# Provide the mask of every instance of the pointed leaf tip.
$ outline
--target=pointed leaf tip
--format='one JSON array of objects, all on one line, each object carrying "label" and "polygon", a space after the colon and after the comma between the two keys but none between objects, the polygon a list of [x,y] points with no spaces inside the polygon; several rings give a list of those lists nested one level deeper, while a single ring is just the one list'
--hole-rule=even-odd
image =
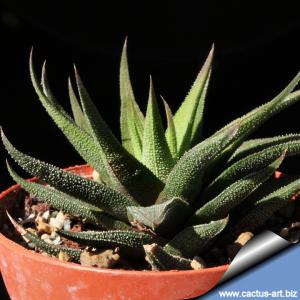
[{"label": "pointed leaf tip", "polygon": [[296,86],[297,86],[300,79],[300,73],[299,71],[289,84],[276,96],[270,101],[252,110],[246,114],[234,120],[224,127],[215,133],[214,135],[218,134],[230,126],[237,122],[241,123],[241,127],[238,138],[236,140],[224,153],[223,156],[225,158],[232,154],[250,134],[256,130],[260,126],[274,115],[298,101],[300,100],[299,94],[297,92],[291,93]]},{"label": "pointed leaf tip", "polygon": [[128,40],[128,36],[125,36],[125,37],[123,45],[123,51],[127,51]]},{"label": "pointed leaf tip", "polygon": [[286,157],[287,155],[288,149],[284,149],[284,150],[280,156],[269,166],[274,167],[277,169],[281,164]]},{"label": "pointed leaf tip", "polygon": [[30,50],[29,59],[30,65],[32,63],[33,53],[33,45]]},{"label": "pointed leaf tip", "polygon": [[42,67],[42,74],[46,72],[46,65],[47,63],[46,58],[43,62]]},{"label": "pointed leaf tip", "polygon": [[159,111],[156,97],[153,84],[151,77],[150,78],[150,82],[148,102],[145,121],[144,128],[142,150],[143,148],[142,157],[142,162],[159,178],[164,181],[169,173],[174,164],[165,136],[165,134],[161,118]]},{"label": "pointed leaf tip", "polygon": [[26,234],[26,230],[14,220],[7,210],[6,211],[7,216],[14,227],[22,236]]},{"label": "pointed leaf tip", "polygon": [[120,117],[120,124],[121,136],[122,144],[124,148],[138,159],[141,160],[142,150],[142,144],[144,125],[144,116],[135,100],[135,98],[131,83],[128,64],[127,53],[127,45],[125,40],[122,52],[120,66],[119,74],[120,92],[121,106]]},{"label": "pointed leaf tip", "polygon": [[165,133],[166,140],[170,150],[171,154],[175,161],[177,158],[177,145],[176,130],[174,122],[174,118],[171,110],[166,100],[161,96],[162,102],[163,100],[166,115],[167,121],[167,128],[168,128]]},{"label": "pointed leaf tip", "polygon": [[177,143],[178,151],[179,156],[181,156],[201,139],[201,131],[203,124],[203,115],[205,103],[205,100],[209,82],[212,66],[214,47],[212,47],[188,94],[187,95],[178,110],[174,116],[174,122],[176,130]]},{"label": "pointed leaf tip", "polygon": [[73,63],[73,65],[74,73],[75,77],[80,77],[78,68],[77,67],[75,63]]},{"label": "pointed leaf tip", "polygon": [[70,75],[68,79],[68,90],[70,103],[73,116],[75,123],[82,129],[89,133],[89,128],[80,104],[78,99],[73,88],[73,87]]},{"label": "pointed leaf tip", "polygon": [[3,138],[7,138],[6,137],[4,133],[3,127],[1,125],[0,128],[0,132],[2,140]]}]

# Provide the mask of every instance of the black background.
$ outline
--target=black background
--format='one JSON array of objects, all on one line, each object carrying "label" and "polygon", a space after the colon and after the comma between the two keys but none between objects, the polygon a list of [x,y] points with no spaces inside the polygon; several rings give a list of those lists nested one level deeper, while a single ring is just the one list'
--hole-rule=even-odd
[{"label": "black background", "polygon": [[[212,44],[215,43],[216,51],[212,78],[207,100],[204,131],[206,136],[231,120],[273,97],[287,84],[300,68],[300,19],[297,1],[205,1],[163,1],[159,4],[145,1],[113,1],[109,2],[97,1],[27,1],[1,0],[0,5],[0,75],[0,122],[10,140],[20,149],[29,154],[62,167],[83,162],[52,122],[39,103],[29,80],[28,59],[30,48],[34,45],[34,60],[37,69],[47,59],[50,84],[62,104],[69,110],[67,95],[67,78],[75,62],[90,93],[102,114],[115,133],[119,136],[119,106],[118,73],[121,50],[124,39],[128,36],[129,60],[132,80],[138,101],[144,111],[146,106],[149,73],[153,76],[157,92],[165,97],[174,111],[182,100],[192,83]],[[300,103],[268,122],[255,136],[266,136],[300,131],[299,119]],[[6,152],[0,147],[0,178],[1,190],[13,184],[5,169]],[[286,167],[287,171],[298,172],[298,159]]]}]

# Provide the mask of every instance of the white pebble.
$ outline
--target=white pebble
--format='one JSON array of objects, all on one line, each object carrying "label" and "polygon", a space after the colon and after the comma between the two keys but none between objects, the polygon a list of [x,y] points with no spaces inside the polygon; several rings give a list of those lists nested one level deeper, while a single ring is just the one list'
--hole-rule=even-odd
[{"label": "white pebble", "polygon": [[71,220],[67,219],[64,221],[64,226],[63,227],[65,231],[70,231],[71,229]]},{"label": "white pebble", "polygon": [[31,243],[29,243],[27,244],[29,248],[34,249],[35,248],[35,244]]},{"label": "white pebble", "polygon": [[46,234],[42,234],[41,237],[42,240],[45,240],[50,238],[50,235]]},{"label": "white pebble", "polygon": [[49,221],[48,220],[50,216],[50,211],[48,210],[44,212],[42,216],[42,217],[45,221]]}]

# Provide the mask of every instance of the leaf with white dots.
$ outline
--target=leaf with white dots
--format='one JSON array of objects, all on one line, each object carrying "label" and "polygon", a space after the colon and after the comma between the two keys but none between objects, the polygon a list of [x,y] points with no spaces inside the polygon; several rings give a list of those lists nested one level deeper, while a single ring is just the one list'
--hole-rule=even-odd
[{"label": "leaf with white dots", "polygon": [[57,190],[50,187],[44,186],[40,184],[24,180],[8,165],[8,170],[13,179],[19,184],[28,192],[41,200],[58,209],[75,216],[79,215],[81,218],[86,220],[96,225],[106,229],[127,229],[131,227],[125,223],[107,215],[102,210],[95,206],[87,203],[79,199]]},{"label": "leaf with white dots", "polygon": [[141,160],[142,152],[142,145],[144,126],[144,117],[138,105],[135,100],[135,98],[131,84],[129,73],[127,54],[127,39],[124,44],[121,59],[119,80],[120,82],[120,95],[121,101],[120,122],[121,136],[122,144],[126,150],[136,157],[139,160]]},{"label": "leaf with white dots", "polygon": [[233,183],[220,194],[208,202],[195,212],[195,214],[191,218],[189,222],[193,224],[206,223],[212,220],[217,220],[225,217],[229,214],[232,209],[238,205],[254,191],[266,181],[270,176],[274,174],[275,170],[279,167],[284,157],[285,151],[283,154],[268,166],[256,172],[250,174]]},{"label": "leaf with white dots", "polygon": [[207,224],[203,224],[187,227],[181,231],[172,239],[164,246],[164,250],[168,253],[172,255],[184,257],[188,258],[192,258],[200,254],[211,242],[215,237],[223,231],[226,226],[228,222],[228,218],[220,220],[211,222]]},{"label": "leaf with white dots", "polygon": [[277,145],[271,146],[258,152],[251,154],[227,167],[212,183],[208,186],[204,193],[205,199],[211,199],[231,184],[237,180],[250,173],[258,170],[269,164],[274,160],[281,155],[282,152],[286,150],[286,157],[296,156],[300,154],[300,141],[295,140]]},{"label": "leaf with white dots", "polygon": [[162,188],[162,181],[154,175],[151,171],[135,158],[126,151],[113,135],[96,107],[90,98],[90,97],[82,82],[78,73],[75,68],[75,75],[81,103],[87,124],[95,143],[98,147],[98,152],[104,164],[106,171],[109,175],[112,186],[119,191],[130,195],[138,201],[145,205],[153,203]]},{"label": "leaf with white dots", "polygon": [[235,223],[231,225],[221,238],[221,241],[226,243],[234,240],[241,232],[249,231],[253,231],[261,226],[277,211],[285,205],[290,202],[293,196],[299,193],[300,189],[300,178],[290,183],[271,193],[263,198],[259,199],[250,206],[247,211],[243,212],[243,213]]},{"label": "leaf with white dots", "polygon": [[88,163],[101,174],[101,178],[104,178],[107,183],[109,179],[105,169],[97,147],[92,138],[87,132],[83,130],[75,124],[74,120],[68,115],[61,105],[57,102],[52,93],[47,82],[45,67],[43,69],[42,78],[43,86],[39,83],[33,66],[32,55],[31,53],[30,60],[30,74],[32,83],[35,90],[41,103],[49,115],[53,120],[57,126],[61,129],[63,133],[69,141],[87,163]]},{"label": "leaf with white dots", "polygon": [[229,165],[251,154],[258,152],[267,148],[271,146],[279,145],[288,142],[295,141],[299,141],[300,139],[300,134],[289,134],[285,135],[265,138],[253,139],[245,141],[233,154],[228,161]]},{"label": "leaf with white dots", "polygon": [[[174,122],[176,130],[177,143],[178,157],[179,157],[192,146],[198,142],[201,138],[201,133],[200,131],[203,124],[203,114],[206,94],[209,82],[211,72],[213,55],[214,51],[214,45],[211,49],[209,54],[194,83],[186,97],[177,111],[174,116]],[[166,133],[168,136],[168,130],[172,129],[168,128]]]},{"label": "leaf with white dots", "polygon": [[109,214],[124,221],[128,221],[127,214],[127,206],[138,205],[138,203],[131,198],[114,190],[108,186],[82,177],[71,172],[66,171],[47,163],[41,161],[23,153],[16,149],[8,140],[2,130],[2,138],[4,145],[11,156],[22,168],[33,176],[35,176],[51,185],[53,187],[67,194],[82,200],[82,201],[97,207]]},{"label": "leaf with white dots", "polygon": [[82,254],[82,250],[80,249],[71,248],[60,245],[56,245],[48,243],[42,239],[36,234],[32,232],[31,232],[27,229],[25,229],[12,218],[8,212],[7,213],[8,217],[12,224],[15,228],[17,232],[19,232],[22,237],[27,243],[31,243],[32,244],[39,250],[45,252],[50,255],[53,256],[58,256],[59,253],[62,252],[66,253],[73,260],[79,263],[81,252]]},{"label": "leaf with white dots", "polygon": [[71,107],[74,120],[77,125],[82,129],[87,131],[88,133],[88,127],[81,107],[78,99],[72,86],[72,84],[70,78],[68,80],[68,90]]},{"label": "leaf with white dots", "polygon": [[215,160],[224,148],[225,148],[230,144],[239,130],[239,126],[234,125],[232,128],[227,129],[223,134],[215,138],[210,138],[200,143],[187,152],[181,158],[176,164],[168,176],[165,186],[159,197],[158,202],[164,202],[176,197],[180,198],[188,202],[192,202],[195,198],[200,190],[202,185],[202,180],[205,173],[209,167],[211,162]]},{"label": "leaf with white dots", "polygon": [[158,237],[151,234],[133,231],[123,230],[116,230],[112,231],[89,231],[77,232],[77,233],[69,231],[60,231],[59,234],[67,238],[78,242],[84,245],[88,245],[93,246],[98,248],[113,247],[118,247],[133,250],[143,251],[143,245],[146,244],[157,243],[161,244],[165,242]]},{"label": "leaf with white dots", "polygon": [[166,140],[170,150],[173,159],[176,159],[177,157],[177,143],[176,130],[174,122],[174,118],[170,108],[168,104],[165,99],[163,99],[166,115],[167,119],[168,129],[167,129],[165,134]]},{"label": "leaf with white dots", "polygon": [[153,85],[152,80],[150,80],[150,88],[145,122],[143,138],[143,148],[142,161],[160,180],[164,181],[168,175],[174,164],[172,156],[166,140],[161,118],[159,112],[156,98]]},{"label": "leaf with white dots", "polygon": [[214,135],[218,136],[220,134],[229,127],[233,126],[235,124],[240,124],[240,129],[239,133],[236,138],[229,147],[225,150],[223,152],[222,158],[226,159],[230,157],[232,154],[241,144],[247,137],[273,116],[292,105],[300,100],[300,91],[296,91],[292,93],[293,89],[298,85],[300,78],[300,73],[299,71],[291,81],[278,95],[268,102],[252,110],[248,113],[234,120],[215,133]]}]

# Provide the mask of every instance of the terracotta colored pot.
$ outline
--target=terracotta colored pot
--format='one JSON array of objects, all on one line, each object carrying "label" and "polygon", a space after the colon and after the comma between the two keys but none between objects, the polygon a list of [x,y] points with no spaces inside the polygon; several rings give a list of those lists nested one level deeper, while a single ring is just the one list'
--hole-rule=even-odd
[{"label": "terracotta colored pot", "polygon": [[[76,299],[80,300],[131,299],[157,299],[172,300],[187,299],[199,296],[205,293],[215,286],[227,269],[226,265],[202,270],[188,271],[137,271],[115,270],[86,267],[74,263],[62,262],[56,259],[42,255],[27,249],[0,234],[0,266],[2,275],[9,294],[12,300],[49,300],[58,299],[71,300]],[[1,206],[6,207],[13,198],[12,194],[19,186],[15,185],[0,194]],[[84,176],[90,176],[92,171],[90,167],[85,166],[76,166],[68,169]]]}]

